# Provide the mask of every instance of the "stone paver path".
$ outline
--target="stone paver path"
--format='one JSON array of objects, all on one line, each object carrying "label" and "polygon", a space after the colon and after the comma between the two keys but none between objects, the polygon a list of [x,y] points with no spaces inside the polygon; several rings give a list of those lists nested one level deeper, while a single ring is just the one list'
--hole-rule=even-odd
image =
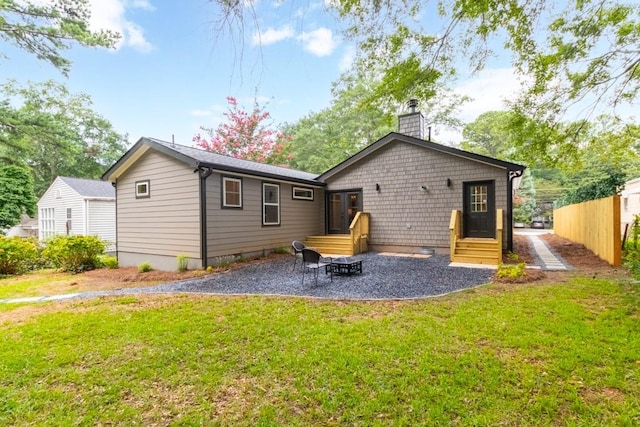
[{"label": "stone paver path", "polygon": [[541,269],[549,271],[554,270],[568,270],[572,268],[558,256],[552,252],[544,241],[544,240],[537,236],[533,235],[529,235],[528,237],[534,250],[536,257],[540,264]]}]

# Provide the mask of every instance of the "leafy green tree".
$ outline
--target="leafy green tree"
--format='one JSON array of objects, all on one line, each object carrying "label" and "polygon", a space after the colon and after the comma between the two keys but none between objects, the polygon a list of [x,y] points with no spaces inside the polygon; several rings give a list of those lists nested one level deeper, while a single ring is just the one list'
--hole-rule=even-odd
[{"label": "leafy green tree", "polygon": [[285,151],[291,154],[291,164],[294,168],[317,173],[321,173],[341,162],[361,149],[394,130],[394,116],[378,108],[372,107],[364,109],[359,107],[361,99],[368,94],[364,82],[348,81],[348,76],[341,84],[334,87],[334,99],[330,107],[315,113],[310,113],[294,124],[285,125],[285,133],[291,134],[291,140],[286,146]]},{"label": "leafy green tree", "polygon": [[[392,131],[397,131],[397,113],[400,109],[397,103],[384,104],[380,103],[373,104],[367,101],[373,92],[373,87],[381,84],[377,77],[379,73],[373,70],[364,77],[345,72],[332,88],[333,100],[329,108],[309,114],[296,123],[285,125],[286,132],[292,136],[284,151],[292,155],[291,164],[294,168],[320,173],[334,166]],[[434,104],[422,103],[419,108],[425,116],[425,123],[432,125],[442,125],[446,127],[460,127],[462,122],[453,118],[453,112],[464,99],[440,88],[441,92],[440,102]]]},{"label": "leafy green tree", "polygon": [[[596,107],[610,107],[612,115],[619,104],[636,100],[640,86],[640,5],[600,0],[568,0],[560,5],[546,0],[502,0],[480,1],[458,0],[342,0],[325,3],[327,10],[343,24],[345,38],[357,45],[357,57],[352,71],[359,76],[367,75],[372,69],[380,70],[379,81],[366,100],[375,105],[398,104],[410,98],[417,98],[426,103],[439,102],[437,87],[451,85],[463,70],[480,71],[495,54],[491,46],[500,45],[512,54],[512,62],[519,74],[524,76],[522,95],[512,107],[518,116],[523,148],[529,148],[531,153],[542,156],[541,161],[557,163],[577,153],[570,149],[581,137],[582,125],[564,125],[566,111],[581,112],[588,121]],[[227,29],[233,32],[251,28],[247,20],[259,20],[255,4],[222,0],[211,0],[219,6],[219,23],[228,25]],[[583,108],[583,102],[589,103],[591,107]]]},{"label": "leafy green tree", "polygon": [[108,121],[92,110],[90,97],[84,94],[71,94],[64,85],[51,81],[33,84],[20,85],[13,80],[0,87],[0,92],[7,98],[13,99],[15,106],[5,103],[0,105],[0,111],[6,112],[6,126],[0,126],[0,158],[5,164],[28,165],[32,169],[35,180],[36,195],[41,195],[57,176],[63,175],[85,178],[99,178],[106,168],[120,157],[124,152],[127,141],[126,136],[116,132]]},{"label": "leafy green tree", "polygon": [[467,124],[463,130],[463,140],[461,144],[462,149],[487,156],[504,160],[514,160],[518,157],[516,151],[517,145],[513,140],[513,135],[510,128],[512,113],[507,111],[490,111],[484,113],[477,117],[475,121]]},{"label": "leafy green tree", "polygon": [[4,229],[9,228],[19,223],[21,219],[21,214],[26,213],[31,217],[35,216],[37,200],[34,191],[33,180],[29,172],[26,168],[17,166],[4,166],[0,168],[0,229]]},{"label": "leafy green tree", "polygon": [[0,39],[34,55],[39,59],[48,62],[61,71],[66,75],[70,68],[71,62],[62,56],[61,51],[69,49],[74,42],[84,46],[102,47],[109,48],[113,47],[119,38],[119,34],[104,30],[96,32],[90,30],[89,25],[90,12],[89,8],[90,4],[89,0],[50,0],[46,1],[32,0],[0,0]]}]

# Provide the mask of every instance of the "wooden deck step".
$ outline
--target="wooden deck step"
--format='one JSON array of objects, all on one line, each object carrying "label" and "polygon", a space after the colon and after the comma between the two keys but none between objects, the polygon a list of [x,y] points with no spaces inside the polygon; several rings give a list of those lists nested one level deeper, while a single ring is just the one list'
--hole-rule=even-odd
[{"label": "wooden deck step", "polygon": [[451,255],[451,260],[455,262],[481,264],[496,265],[500,263],[501,261],[497,254],[501,252],[498,249],[498,243],[497,239],[491,239],[465,238],[457,241],[456,244],[455,253]]},{"label": "wooden deck step", "polygon": [[349,256],[353,255],[353,250],[350,237],[349,235],[328,235],[324,236],[309,236],[304,240],[304,244],[314,249],[324,255],[345,255]]}]

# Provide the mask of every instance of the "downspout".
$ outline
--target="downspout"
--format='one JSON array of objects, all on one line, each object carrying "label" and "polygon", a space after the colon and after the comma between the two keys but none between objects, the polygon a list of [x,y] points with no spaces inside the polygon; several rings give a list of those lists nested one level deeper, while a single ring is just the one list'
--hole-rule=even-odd
[{"label": "downspout", "polygon": [[518,177],[522,175],[523,171],[521,170],[508,170],[507,177],[508,177],[507,212],[507,247],[508,251],[513,252],[513,215],[512,211],[513,207],[513,179]]},{"label": "downspout", "polygon": [[114,187],[115,193],[115,240],[114,244],[115,248],[115,255],[117,259],[118,257],[118,199],[117,195],[118,191],[117,184],[117,177],[116,179],[113,183],[112,181],[112,186]]},{"label": "downspout", "polygon": [[201,168],[198,164],[198,168],[194,172],[199,172],[200,208],[200,238],[201,252],[202,268],[207,269],[207,260],[208,256],[207,249],[207,223],[206,200],[206,180],[212,173],[212,168]]}]

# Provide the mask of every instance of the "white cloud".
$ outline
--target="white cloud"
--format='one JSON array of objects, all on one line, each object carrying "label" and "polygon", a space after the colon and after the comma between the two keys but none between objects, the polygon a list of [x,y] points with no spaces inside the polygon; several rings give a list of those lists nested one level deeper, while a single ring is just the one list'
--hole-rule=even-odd
[{"label": "white cloud", "polygon": [[520,89],[520,83],[514,68],[500,68],[496,69],[485,69],[479,75],[464,82],[454,90],[456,93],[469,96],[474,99],[461,108],[462,114],[461,118],[466,121],[473,121],[479,115],[485,112],[495,110],[503,110],[508,107],[505,104],[505,100],[514,100],[518,94]]},{"label": "white cloud", "polygon": [[195,117],[208,117],[213,115],[213,112],[210,110],[196,109],[189,112],[189,115]]},{"label": "white cloud", "polygon": [[91,12],[90,25],[93,30],[110,30],[119,33],[121,37],[116,46],[117,50],[126,45],[142,52],[148,52],[153,50],[153,46],[144,36],[144,29],[139,25],[131,21],[127,20],[125,16],[127,8],[138,8],[148,10],[154,10],[153,6],[146,0],[136,0],[129,2],[122,0],[91,0],[90,3]]},{"label": "white cloud", "polygon": [[156,9],[155,8],[148,0],[132,0],[130,4],[132,8],[136,8],[148,10],[152,11]]},{"label": "white cloud", "polygon": [[[455,88],[454,92],[460,95],[465,95],[473,99],[460,107],[459,118],[467,123],[474,121],[479,115],[485,112],[506,109],[505,100],[514,100],[520,89],[520,82],[514,68],[498,68],[496,69],[485,69],[478,75],[462,82],[459,86]],[[457,144],[462,141],[462,130],[457,130],[434,127],[433,139],[439,142]]]},{"label": "white cloud", "polygon": [[338,67],[341,72],[345,72],[351,68],[355,59],[356,51],[353,46],[348,46],[344,51],[339,63]]},{"label": "white cloud", "polygon": [[330,55],[338,45],[338,41],[334,38],[331,30],[326,28],[320,28],[310,32],[304,32],[296,38],[303,42],[303,46],[305,50],[319,57]]},{"label": "white cloud", "polygon": [[292,27],[289,25],[285,25],[279,29],[275,29],[270,26],[265,32],[257,32],[253,34],[252,41],[253,46],[260,45],[264,46],[276,43],[283,40],[293,37],[294,33]]}]

